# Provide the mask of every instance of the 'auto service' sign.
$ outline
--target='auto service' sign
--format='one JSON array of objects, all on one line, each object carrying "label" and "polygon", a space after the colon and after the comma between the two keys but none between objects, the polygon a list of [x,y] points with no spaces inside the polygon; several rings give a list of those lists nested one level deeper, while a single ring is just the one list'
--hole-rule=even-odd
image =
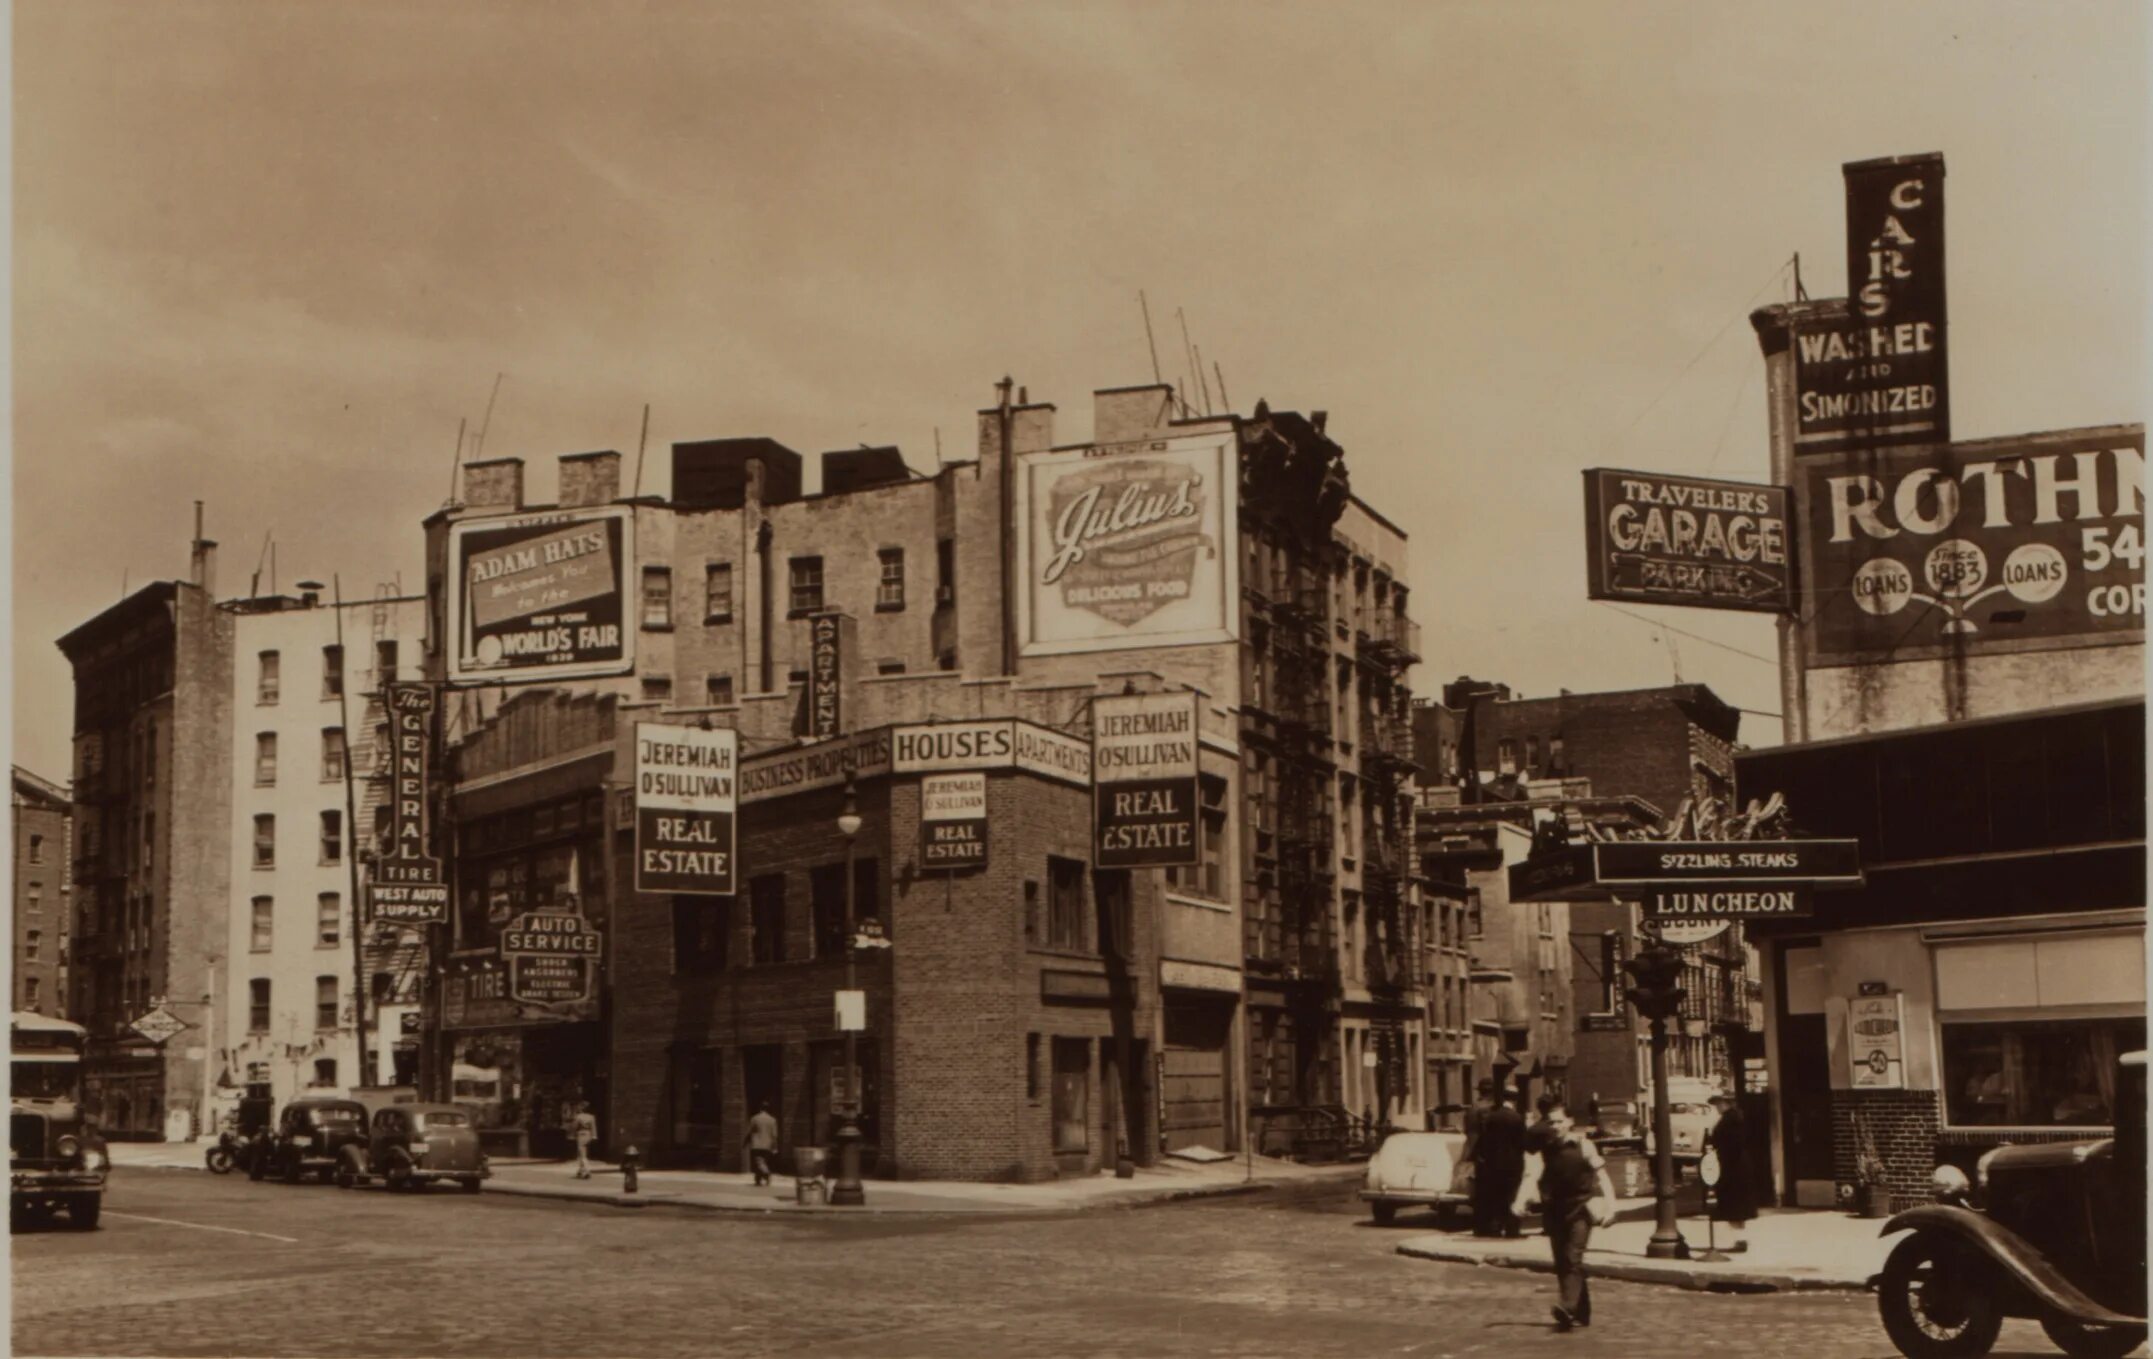
[{"label": "'auto service' sign", "polygon": [[1587,469],[1585,476],[1588,594],[1590,598],[1768,612],[1792,611],[1793,594],[1787,490],[1780,487],[1609,469]]}]

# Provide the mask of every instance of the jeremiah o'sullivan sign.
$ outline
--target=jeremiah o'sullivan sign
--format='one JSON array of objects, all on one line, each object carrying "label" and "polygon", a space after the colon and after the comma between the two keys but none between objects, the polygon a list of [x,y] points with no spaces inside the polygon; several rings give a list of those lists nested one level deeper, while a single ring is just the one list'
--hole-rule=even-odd
[{"label": "jeremiah o'sullivan sign", "polygon": [[638,723],[635,730],[635,888],[639,892],[733,896],[737,892],[736,835],[738,732]]},{"label": "jeremiah o'sullivan sign", "polygon": [[1190,866],[1200,862],[1197,833],[1198,769],[1197,695],[1189,693],[1101,696],[1093,701],[1093,755],[1095,814],[1095,862],[1102,868]]}]

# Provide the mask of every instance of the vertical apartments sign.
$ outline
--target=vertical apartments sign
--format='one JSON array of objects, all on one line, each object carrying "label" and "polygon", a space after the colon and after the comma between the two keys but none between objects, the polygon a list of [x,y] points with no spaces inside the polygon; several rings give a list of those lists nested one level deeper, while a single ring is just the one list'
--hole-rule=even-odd
[{"label": "vertical apartments sign", "polygon": [[383,702],[389,716],[392,770],[389,849],[375,859],[368,889],[369,918],[377,922],[404,925],[444,923],[448,920],[448,892],[439,858],[430,855],[429,768],[433,716],[438,702],[436,692],[426,685],[389,683],[383,687]]},{"label": "vertical apartments sign", "polygon": [[1199,862],[1197,696],[1191,693],[1102,696],[1093,702],[1093,759],[1095,811],[1095,863],[1102,868],[1190,866]]}]

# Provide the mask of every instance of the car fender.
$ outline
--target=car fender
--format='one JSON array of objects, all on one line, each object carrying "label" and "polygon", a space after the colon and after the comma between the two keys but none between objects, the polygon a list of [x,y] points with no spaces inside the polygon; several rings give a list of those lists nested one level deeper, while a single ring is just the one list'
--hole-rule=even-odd
[{"label": "car fender", "polygon": [[2115,1312],[2098,1303],[2069,1281],[2042,1252],[2016,1233],[1983,1214],[1956,1206],[1931,1204],[1898,1213],[1885,1223],[1879,1235],[1886,1236],[1909,1230],[1956,1238],[1992,1261],[2023,1288],[2041,1308],[2090,1326],[2144,1326],[2147,1321]]}]

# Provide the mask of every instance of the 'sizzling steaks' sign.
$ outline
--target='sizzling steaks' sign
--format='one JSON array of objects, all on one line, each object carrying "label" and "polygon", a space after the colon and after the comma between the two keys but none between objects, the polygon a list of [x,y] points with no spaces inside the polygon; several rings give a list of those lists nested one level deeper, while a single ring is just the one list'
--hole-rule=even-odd
[{"label": "'sizzling steaks' sign", "polygon": [[1019,464],[1019,559],[1026,578],[1018,602],[1026,655],[1231,639],[1233,616],[1228,605],[1235,572],[1232,544],[1237,465],[1233,435],[1222,433],[1114,448],[1027,455]]}]

